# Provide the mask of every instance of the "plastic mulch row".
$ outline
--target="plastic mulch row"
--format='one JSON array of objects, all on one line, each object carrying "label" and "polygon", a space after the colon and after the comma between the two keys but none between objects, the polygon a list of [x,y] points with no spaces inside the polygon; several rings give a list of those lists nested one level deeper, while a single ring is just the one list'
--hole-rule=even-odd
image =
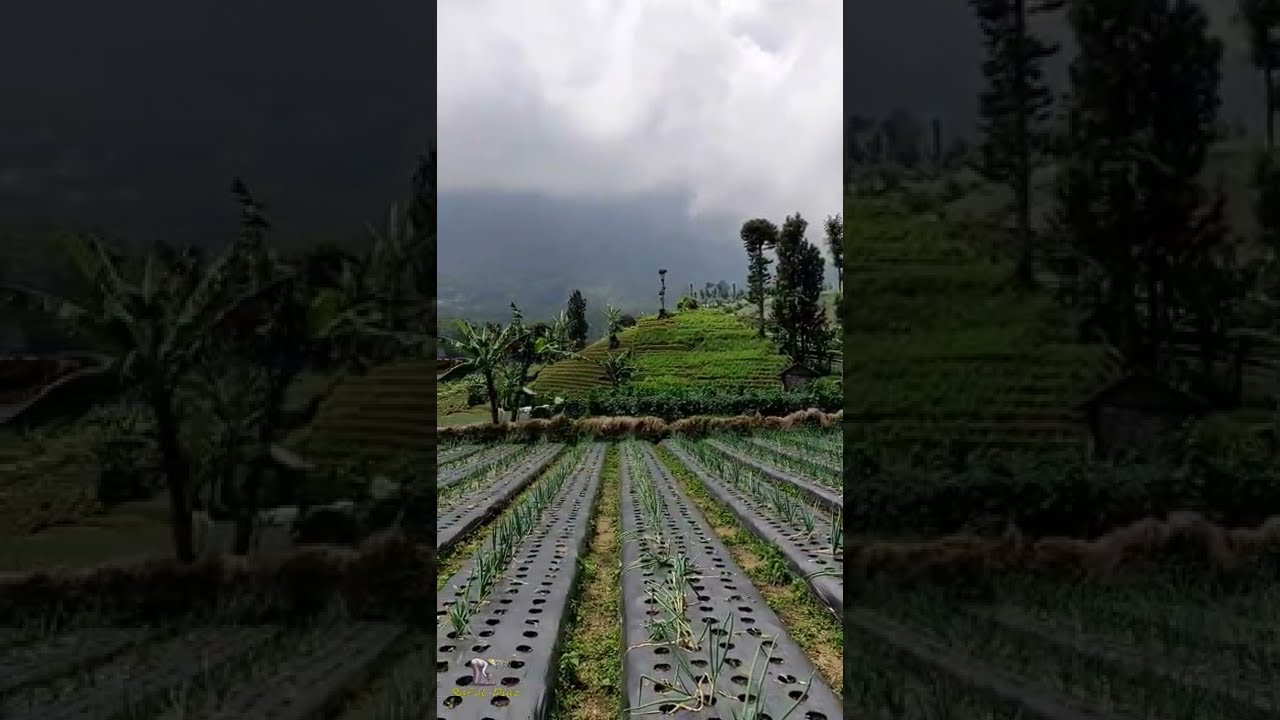
[{"label": "plastic mulch row", "polygon": [[512,445],[500,445],[471,456],[467,460],[463,466],[445,471],[437,476],[436,486],[439,490],[458,483],[488,464],[497,462],[516,454],[520,447]]},{"label": "plastic mulch row", "polygon": [[84,691],[63,703],[30,708],[12,716],[13,720],[108,720],[125,712],[129,705],[145,704],[154,701],[168,691],[212,669],[223,665],[275,636],[280,630],[270,626],[201,628],[161,642],[112,662],[120,665],[118,673],[108,681],[95,683]]},{"label": "plastic mulch row", "polygon": [[97,663],[153,636],[154,632],[145,628],[87,628],[10,650],[0,664],[0,694],[7,693],[22,687],[51,680],[84,666]]},{"label": "plastic mulch row", "polygon": [[[840,617],[843,611],[843,554],[832,556],[824,543],[812,537],[802,540],[797,537],[798,529],[785,525],[773,516],[761,501],[728,484],[708,470],[681,448],[665,441],[664,446],[687,468],[697,477],[715,499],[729,510],[746,529],[766,544],[778,548],[792,572],[805,580],[814,594],[833,615]],[[837,570],[837,575],[815,575],[819,572]]]},{"label": "plastic mulch row", "polygon": [[476,445],[466,445],[457,447],[439,454],[436,461],[438,466],[461,459],[468,456],[472,455],[482,449],[482,446]]},{"label": "plastic mulch row", "polygon": [[[638,537],[637,541],[622,544],[625,704],[630,713],[675,712],[685,716],[726,717],[745,711],[746,702],[759,702],[761,712],[778,719],[794,707],[791,717],[824,720],[841,717],[842,706],[800,647],[788,635],[781,621],[747,579],[717,535],[677,487],[674,479],[661,465],[650,446],[644,446],[645,464],[665,507],[662,528],[649,528],[639,506],[633,476],[646,468],[634,468],[625,456],[620,471],[622,501],[621,526],[624,537]],[[645,584],[655,573],[633,566],[647,542],[642,533],[658,530],[697,567],[697,576],[685,595],[695,594],[686,611],[694,634],[703,638],[700,648],[693,650],[652,642],[648,633],[652,600]],[[674,688],[702,687],[702,680],[681,675],[677,668],[689,667],[703,680],[715,676],[716,705],[703,707],[697,715],[678,710]],[[723,667],[711,668],[713,642],[722,654]],[[756,677],[748,677],[757,661]],[[730,637],[727,623],[731,618],[733,630]]]},{"label": "plastic mulch row", "polygon": [[556,444],[539,451],[523,462],[513,467],[494,485],[477,491],[481,496],[478,500],[473,498],[463,499],[452,507],[439,513],[436,526],[437,554],[442,553],[451,548],[473,529],[497,512],[546,468],[559,454],[564,445]]},{"label": "plastic mulch row", "polygon": [[[537,720],[548,716],[558,672],[558,660],[564,628],[569,619],[569,601],[576,588],[579,558],[585,552],[590,532],[590,521],[600,488],[606,444],[594,444],[543,516],[545,522],[519,545],[513,567],[495,587],[484,607],[472,618],[471,626],[479,631],[460,639],[452,631],[441,636],[437,654],[437,715],[440,720],[477,720],[510,715]],[[473,683],[473,671],[466,663],[475,658],[497,661],[488,668],[490,678]],[[448,586],[454,592],[450,597],[441,592],[443,612],[462,592],[453,588],[464,585],[470,569],[463,569]]]},{"label": "plastic mulch row", "polygon": [[231,696],[220,704],[215,720],[309,720],[328,716],[355,686],[368,677],[373,666],[407,630],[406,626],[387,623],[353,623],[327,635],[319,645],[293,657],[259,681],[246,685],[238,685]]},{"label": "plastic mulch row", "polygon": [[749,440],[757,446],[796,460],[805,461],[827,469],[836,474],[841,473],[841,468],[816,451],[807,452],[803,449],[788,447],[764,438],[753,437]]},{"label": "plastic mulch row", "polygon": [[1104,663],[1134,678],[1156,676],[1195,691],[1198,695],[1211,698],[1220,709],[1232,708],[1232,717],[1272,720],[1280,716],[1280,688],[1257,672],[1248,673],[1238,670],[1228,675],[1207,664],[1189,670],[1167,664],[1155,654],[1138,652],[1132,645],[1102,635],[1068,631],[1061,623],[1047,622],[1022,609],[1010,605],[996,608],[965,608],[965,612],[1030,640],[1048,645],[1068,654],[1087,657],[1096,662]]},{"label": "plastic mulch row", "polygon": [[737,451],[716,441],[708,440],[707,445],[728,458],[741,463],[757,471],[773,480],[791,485],[799,490],[817,504],[828,509],[843,512],[843,499],[842,492],[822,486],[814,482],[781,470]]},{"label": "plastic mulch row", "polygon": [[872,610],[861,608],[850,608],[845,611],[846,642],[850,642],[848,628],[854,627],[871,642],[925,676],[942,674],[953,678],[999,705],[1018,709],[1019,716],[1028,720],[1123,720],[1120,716],[1084,708],[1076,700],[1057,693],[1030,688],[1021,680],[1002,671],[985,665],[979,659],[959,653],[929,637],[908,629]]}]

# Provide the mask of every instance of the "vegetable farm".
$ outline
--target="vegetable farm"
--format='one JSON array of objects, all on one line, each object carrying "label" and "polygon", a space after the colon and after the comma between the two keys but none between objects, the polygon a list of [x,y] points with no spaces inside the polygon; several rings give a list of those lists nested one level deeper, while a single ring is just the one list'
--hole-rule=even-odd
[{"label": "vegetable farm", "polygon": [[[838,486],[826,475],[808,475],[809,466],[769,464],[771,448],[815,448],[817,462],[834,462],[840,439],[834,431],[789,430],[760,435],[761,446],[731,438],[523,445],[495,467],[462,459],[440,471],[466,475],[442,490],[438,532],[436,710],[439,718],[534,717],[568,718],[679,713],[689,716],[820,720],[839,716],[843,540]],[[476,450],[469,457],[484,457],[509,445]],[[458,514],[478,519],[461,531]],[[820,503],[812,493],[820,491],[834,502]]]}]

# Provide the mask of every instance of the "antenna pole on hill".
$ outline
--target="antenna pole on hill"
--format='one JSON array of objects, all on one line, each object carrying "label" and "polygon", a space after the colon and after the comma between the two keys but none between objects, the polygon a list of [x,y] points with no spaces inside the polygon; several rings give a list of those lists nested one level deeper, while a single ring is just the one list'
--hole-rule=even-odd
[{"label": "antenna pole on hill", "polygon": [[665,276],[668,270],[664,269],[659,269],[660,283],[660,293],[659,291],[660,307],[659,318],[666,318],[665,301]]}]

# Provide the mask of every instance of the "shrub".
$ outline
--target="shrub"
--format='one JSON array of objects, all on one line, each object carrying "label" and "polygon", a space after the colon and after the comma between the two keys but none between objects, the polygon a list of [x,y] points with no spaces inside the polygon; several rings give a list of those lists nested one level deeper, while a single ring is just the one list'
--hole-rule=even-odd
[{"label": "shrub", "polygon": [[467,394],[467,400],[468,406],[473,406],[483,404],[488,402],[488,391],[483,377],[477,374],[467,376],[464,381]]},{"label": "shrub", "polygon": [[677,304],[677,311],[682,311],[695,310],[699,308],[699,303],[695,297],[687,295],[682,297]]},{"label": "shrub", "polygon": [[779,416],[810,408],[833,412],[842,408],[843,396],[838,385],[815,384],[801,391],[785,391],[781,389],[754,389],[726,392],[706,388],[642,391],[632,388],[596,389],[584,396],[566,398],[564,413],[573,417],[596,416],[650,416],[670,420],[702,415],[727,416],[756,413],[766,416]]}]

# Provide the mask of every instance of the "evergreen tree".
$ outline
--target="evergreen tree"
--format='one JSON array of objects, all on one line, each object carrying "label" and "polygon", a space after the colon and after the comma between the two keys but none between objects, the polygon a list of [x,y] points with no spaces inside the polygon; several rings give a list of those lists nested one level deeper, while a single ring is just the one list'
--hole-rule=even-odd
[{"label": "evergreen tree", "polygon": [[797,359],[803,359],[823,349],[822,337],[826,330],[825,313],[821,300],[825,268],[825,264],[820,249],[806,240],[807,221],[798,213],[787,217],[778,236],[776,245],[777,267],[772,300],[773,319],[777,332],[777,339],[781,353]]},{"label": "evergreen tree", "polygon": [[778,240],[778,227],[766,219],[759,218],[745,221],[739,233],[748,256],[747,299],[756,305],[759,314],[758,337],[765,337],[765,300],[767,296],[770,277],[769,267],[772,261],[765,255],[765,251],[774,247]]},{"label": "evergreen tree", "polygon": [[1131,362],[1155,370],[1167,359],[1175,319],[1210,306],[1191,286],[1211,283],[1208,275],[1226,272],[1220,257],[1225,235],[1221,220],[1221,203],[1197,183],[1212,139],[1219,102],[1218,90],[1221,43],[1209,34],[1205,12],[1192,0],[1077,0],[1068,14],[1080,50],[1070,67],[1071,94],[1066,142],[1071,152],[1063,158],[1059,176],[1060,220],[1076,254],[1099,273],[1099,294],[1089,309],[1111,341]]},{"label": "evergreen tree", "polygon": [[1052,94],[1043,77],[1043,63],[1060,49],[1031,35],[1027,26],[1028,16],[1057,9],[1062,2],[1047,2],[1030,8],[1027,0],[969,0],[977,18],[987,54],[981,68],[988,87],[979,95],[983,137],[978,169],[990,181],[1007,186],[1013,194],[1017,237],[1017,260],[1014,279],[1021,288],[1034,287],[1033,238],[1030,219],[1032,176],[1048,148],[1050,135],[1045,131],[1052,105]]},{"label": "evergreen tree", "polygon": [[837,214],[833,216],[828,216],[825,222],[826,240],[838,277],[838,287],[842,289],[843,257],[843,228],[841,215]]},{"label": "evergreen tree", "polygon": [[1275,91],[1276,87],[1275,71],[1280,65],[1280,38],[1275,37],[1280,28],[1280,0],[1239,0],[1238,17],[1243,23],[1249,46],[1251,63],[1261,72],[1264,88],[1266,140],[1268,150],[1274,146]]},{"label": "evergreen tree", "polygon": [[589,331],[589,326],[586,315],[586,303],[580,291],[575,289],[568,300],[566,316],[567,323],[566,332],[569,339],[575,348],[580,348],[586,345]]}]

